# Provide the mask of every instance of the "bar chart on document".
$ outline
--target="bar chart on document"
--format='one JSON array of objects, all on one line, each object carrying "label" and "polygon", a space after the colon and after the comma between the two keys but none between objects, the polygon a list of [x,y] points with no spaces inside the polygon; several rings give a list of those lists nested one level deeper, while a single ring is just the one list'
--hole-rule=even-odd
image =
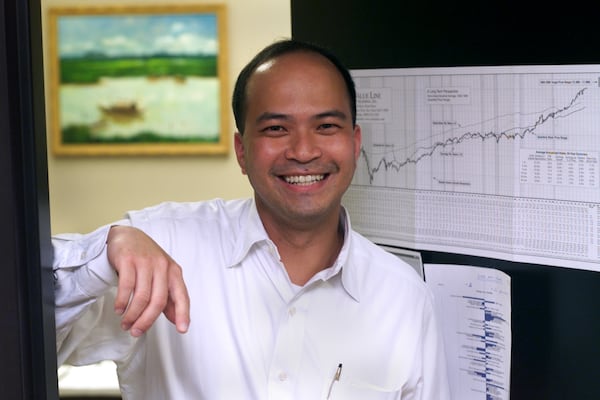
[{"label": "bar chart on document", "polygon": [[435,296],[435,305],[443,334],[452,399],[461,400],[508,400],[510,396],[511,334],[511,308],[510,277],[503,272],[489,268],[481,268],[470,266],[424,264],[428,284]]},{"label": "bar chart on document", "polygon": [[357,123],[362,127],[362,144],[353,183],[343,199],[351,215],[354,228],[380,243],[427,250],[461,253],[517,261],[595,270],[600,270],[600,65],[564,65],[560,66],[478,67],[359,70],[352,71],[357,90]]}]

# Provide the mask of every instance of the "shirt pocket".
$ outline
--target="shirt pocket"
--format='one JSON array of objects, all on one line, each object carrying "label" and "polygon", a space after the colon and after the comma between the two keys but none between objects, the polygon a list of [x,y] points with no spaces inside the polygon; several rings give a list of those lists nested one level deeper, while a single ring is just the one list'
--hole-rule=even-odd
[{"label": "shirt pocket", "polygon": [[331,388],[331,392],[327,400],[401,400],[401,396],[400,391],[376,386],[372,384],[347,381],[336,381]]}]

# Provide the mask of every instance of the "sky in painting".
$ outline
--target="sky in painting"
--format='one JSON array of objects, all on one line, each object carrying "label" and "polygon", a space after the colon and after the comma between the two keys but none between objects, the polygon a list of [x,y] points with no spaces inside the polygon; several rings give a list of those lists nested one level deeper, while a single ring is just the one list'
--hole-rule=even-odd
[{"label": "sky in painting", "polygon": [[90,53],[103,53],[108,56],[122,56],[126,55],[141,56],[159,53],[196,55],[201,54],[214,55],[218,53],[217,18],[215,14],[186,14],[136,15],[110,15],[62,16],[58,19],[59,57],[75,57]]}]

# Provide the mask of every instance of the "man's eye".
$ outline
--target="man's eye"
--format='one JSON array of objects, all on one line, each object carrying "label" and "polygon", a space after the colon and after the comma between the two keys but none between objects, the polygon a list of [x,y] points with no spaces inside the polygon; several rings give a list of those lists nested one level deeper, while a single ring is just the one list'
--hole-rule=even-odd
[{"label": "man's eye", "polygon": [[285,134],[286,131],[284,127],[279,125],[274,125],[272,126],[268,126],[263,129],[262,128],[262,132],[268,135],[277,136]]},{"label": "man's eye", "polygon": [[321,131],[325,133],[331,133],[335,131],[340,128],[339,125],[332,123],[324,123],[320,125],[319,126],[319,131]]}]

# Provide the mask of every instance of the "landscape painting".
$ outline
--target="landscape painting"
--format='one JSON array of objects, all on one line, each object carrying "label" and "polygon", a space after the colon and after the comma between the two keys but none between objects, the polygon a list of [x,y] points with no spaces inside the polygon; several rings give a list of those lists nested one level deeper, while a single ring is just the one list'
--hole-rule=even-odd
[{"label": "landscape painting", "polygon": [[78,7],[49,9],[50,90],[51,100],[49,105],[53,150],[56,155],[213,154],[225,154],[228,150],[228,135],[222,131],[227,125],[228,112],[225,80],[226,66],[225,9],[222,5],[202,6],[107,7],[101,8]]}]

